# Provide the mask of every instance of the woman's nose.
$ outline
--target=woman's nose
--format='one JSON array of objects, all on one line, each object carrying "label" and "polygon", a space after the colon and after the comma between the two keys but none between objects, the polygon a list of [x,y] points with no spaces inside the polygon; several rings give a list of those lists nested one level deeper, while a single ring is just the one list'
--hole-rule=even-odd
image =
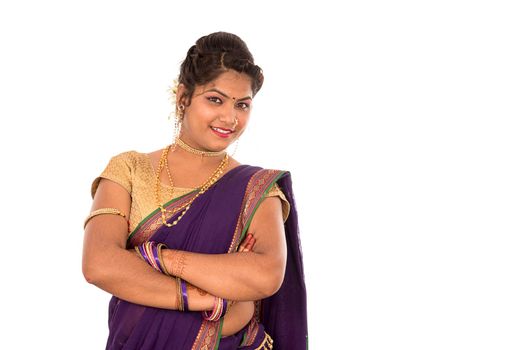
[{"label": "woman's nose", "polygon": [[234,124],[236,119],[237,119],[237,111],[234,109],[236,108],[226,108],[221,114],[219,119],[223,122],[227,122],[227,123],[232,125]]}]

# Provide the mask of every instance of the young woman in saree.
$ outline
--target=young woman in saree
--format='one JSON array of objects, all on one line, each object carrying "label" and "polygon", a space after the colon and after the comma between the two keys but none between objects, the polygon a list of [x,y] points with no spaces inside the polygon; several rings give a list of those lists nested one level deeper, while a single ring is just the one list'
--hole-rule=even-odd
[{"label": "young woman in saree", "polygon": [[85,224],[83,271],[86,280],[113,295],[109,305],[109,335],[106,349],[271,349],[302,350],[307,348],[306,293],[296,211],[289,172],[241,164],[230,156],[225,149],[242,135],[248,123],[253,99],[263,84],[263,75],[244,42],[233,34],[219,32],[200,38],[189,50],[182,64],[176,88],[176,124],[173,144],[152,153],[125,152],[113,157],[105,169],[92,185],[93,206]]}]

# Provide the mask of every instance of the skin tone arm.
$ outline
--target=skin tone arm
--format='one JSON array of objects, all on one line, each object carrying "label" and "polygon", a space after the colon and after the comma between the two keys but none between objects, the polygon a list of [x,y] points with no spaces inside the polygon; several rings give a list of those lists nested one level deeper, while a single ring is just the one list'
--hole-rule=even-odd
[{"label": "skin tone arm", "polygon": [[[228,299],[242,301],[262,299],[276,293],[282,282],[285,268],[286,248],[280,198],[271,197],[263,200],[251,222],[250,229],[257,243],[252,252],[212,255],[167,250],[163,250],[164,261],[170,273],[181,272],[176,274],[192,284],[212,294]],[[127,226],[123,218],[113,215],[102,215],[92,219],[87,225],[84,243],[83,270],[87,281],[116,296],[138,304],[173,309],[177,308],[176,301],[176,282],[171,278],[156,272],[135,254],[126,250]],[[93,209],[104,207],[114,207],[120,209],[129,217],[130,199],[129,194],[119,185],[111,181],[103,179],[100,183],[93,204]],[[214,299],[210,294],[201,298],[193,291],[189,291],[189,306],[191,310],[203,310],[212,309]],[[181,253],[184,259],[178,259]]]},{"label": "skin tone arm", "polygon": [[180,277],[192,284],[222,298],[233,300],[259,300],[270,296],[280,289],[284,276],[286,260],[286,247],[281,200],[276,197],[268,197],[263,200],[255,213],[249,228],[257,243],[251,252],[213,255],[171,250],[166,249],[162,251],[164,262],[170,274]]},{"label": "skin tone arm", "polygon": [[[241,302],[236,302],[230,306],[228,311],[225,316],[222,331],[222,337],[226,337],[235,333],[244,327],[251,319],[254,313],[255,305],[253,301],[245,301]],[[252,235],[248,234],[239,247],[239,252],[247,252],[251,251],[255,243],[255,241]],[[188,283],[188,288],[198,288],[189,284]],[[204,291],[200,290],[200,293],[207,293]]]},{"label": "skin tone arm", "polygon": [[[83,272],[87,281],[120,298],[138,304],[169,309],[178,309],[178,300],[175,296],[177,292],[177,284],[173,278],[157,272],[139,257],[134,250],[126,250],[126,242],[128,233],[127,222],[122,217],[114,215],[100,215],[90,220],[86,227],[84,241],[83,264]],[[129,217],[130,205],[130,197],[126,190],[119,185],[111,181],[102,179],[95,195],[92,210],[105,207],[116,207]],[[222,332],[223,337],[234,334],[248,323],[254,312],[254,305],[252,301],[238,302],[231,306],[225,317]],[[189,309],[193,311],[212,310],[214,303],[214,296],[196,288],[188,284],[188,297]],[[239,248],[239,254],[246,254],[252,250],[256,240],[249,233]]]},{"label": "skin tone arm", "polygon": [[[178,309],[176,294],[177,284],[173,278],[157,272],[153,269],[133,251],[126,250],[126,241],[128,233],[127,223],[122,217],[115,215],[100,215],[90,220],[86,227],[84,240],[83,259],[83,272],[87,281],[120,298],[138,304],[168,309]],[[130,205],[130,197],[126,190],[119,185],[106,179],[102,179],[96,192],[92,209],[111,207],[119,209],[129,217]],[[209,294],[202,295],[195,289],[188,289],[188,295],[189,309],[194,311],[209,310],[213,308],[214,296]]]}]

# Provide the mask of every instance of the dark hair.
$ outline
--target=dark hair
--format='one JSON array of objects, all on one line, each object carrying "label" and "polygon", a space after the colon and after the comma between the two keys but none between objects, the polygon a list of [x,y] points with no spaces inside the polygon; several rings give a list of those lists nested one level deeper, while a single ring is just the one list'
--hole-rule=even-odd
[{"label": "dark hair", "polygon": [[253,98],[262,86],[264,78],[261,68],[254,64],[254,60],[252,55],[244,41],[239,37],[233,34],[224,32],[216,32],[205,36],[201,37],[188,51],[185,59],[180,66],[180,73],[178,78],[178,82],[185,85],[187,92],[183,98],[187,98],[189,104],[196,85],[203,85],[208,83],[215,79],[222,73],[230,69],[246,74],[251,78],[252,84]]}]

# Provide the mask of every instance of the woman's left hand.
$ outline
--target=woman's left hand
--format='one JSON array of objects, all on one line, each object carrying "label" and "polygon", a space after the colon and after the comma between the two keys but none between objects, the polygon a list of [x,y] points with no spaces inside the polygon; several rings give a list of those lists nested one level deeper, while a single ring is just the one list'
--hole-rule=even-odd
[{"label": "woman's left hand", "polygon": [[248,252],[252,251],[253,248],[256,241],[254,237],[251,233],[248,233],[244,239],[241,243],[238,249],[238,252]]}]

